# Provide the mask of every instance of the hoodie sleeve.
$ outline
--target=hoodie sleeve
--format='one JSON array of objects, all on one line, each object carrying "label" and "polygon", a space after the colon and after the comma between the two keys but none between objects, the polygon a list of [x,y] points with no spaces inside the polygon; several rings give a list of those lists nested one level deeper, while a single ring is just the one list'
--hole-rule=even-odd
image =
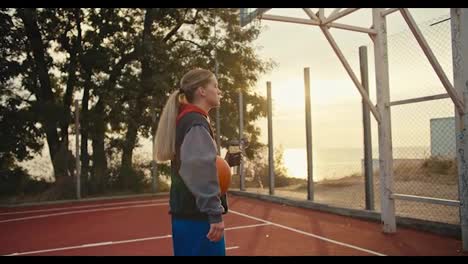
[{"label": "hoodie sleeve", "polygon": [[216,165],[216,158],[217,152],[214,142],[206,128],[200,125],[195,125],[186,134],[180,150],[181,164],[179,173],[185,183],[196,199],[196,203],[200,211],[207,214],[210,223],[217,223],[222,221],[222,214],[224,211],[219,194],[220,193]]}]

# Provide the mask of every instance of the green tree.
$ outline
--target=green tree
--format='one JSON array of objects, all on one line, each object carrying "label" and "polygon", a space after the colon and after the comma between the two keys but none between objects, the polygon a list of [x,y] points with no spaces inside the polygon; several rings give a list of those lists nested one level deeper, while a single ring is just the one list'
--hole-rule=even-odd
[{"label": "green tree", "polygon": [[[266,115],[266,100],[254,92],[253,88],[259,76],[271,69],[273,63],[259,59],[253,43],[260,32],[259,27],[239,28],[237,9],[182,8],[174,9],[115,9],[99,8],[48,9],[23,8],[19,9],[0,9],[0,30],[2,34],[0,53],[0,97],[2,104],[0,111],[1,140],[9,143],[1,146],[0,153],[6,167],[11,167],[15,160],[23,160],[42,150],[44,138],[50,154],[56,180],[54,193],[58,198],[72,195],[71,182],[74,162],[69,146],[69,131],[81,134],[82,189],[89,194],[104,192],[110,181],[117,180],[121,189],[138,189],[142,174],[134,169],[133,153],[141,138],[152,138],[157,128],[157,120],[170,92],[178,87],[179,80],[185,72],[194,67],[202,67],[215,71],[215,53],[219,68],[218,77],[223,96],[221,111],[221,132],[222,146],[226,147],[229,139],[238,138],[238,92],[243,91],[245,100],[245,133],[251,143],[246,155],[253,159],[261,145],[258,141],[260,131],[254,124],[257,119]],[[73,122],[74,107],[71,100],[81,95],[80,131],[76,131]],[[92,151],[88,152],[88,141],[91,141]],[[216,121],[212,112],[211,121]]]}]

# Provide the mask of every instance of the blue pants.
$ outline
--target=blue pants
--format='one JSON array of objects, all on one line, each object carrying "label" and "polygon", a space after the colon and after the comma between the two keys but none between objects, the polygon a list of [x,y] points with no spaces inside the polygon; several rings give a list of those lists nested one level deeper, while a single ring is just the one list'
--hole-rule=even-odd
[{"label": "blue pants", "polygon": [[174,255],[177,256],[225,256],[225,241],[224,236],[218,242],[212,242],[205,236],[209,233],[210,225],[208,221],[191,220],[172,218],[172,235]]}]

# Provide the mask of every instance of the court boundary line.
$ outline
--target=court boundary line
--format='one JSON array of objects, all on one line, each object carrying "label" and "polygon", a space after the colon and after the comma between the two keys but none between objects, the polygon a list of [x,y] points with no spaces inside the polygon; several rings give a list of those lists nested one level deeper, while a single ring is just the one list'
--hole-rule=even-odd
[{"label": "court boundary line", "polygon": [[169,196],[169,192],[159,192],[157,193],[133,194],[123,195],[105,196],[91,197],[87,197],[79,199],[70,199],[62,200],[27,202],[21,203],[23,202],[12,202],[0,203],[0,208],[18,208],[22,207],[45,206],[50,205],[73,204],[79,204],[91,202],[103,202],[117,200],[142,199],[154,197],[154,198],[161,197]]},{"label": "court boundary line", "polygon": [[[42,253],[58,251],[63,251],[75,249],[95,247],[113,245],[123,244],[130,243],[139,242],[151,240],[156,240],[170,238],[173,236],[169,234],[170,235],[165,235],[142,238],[114,241],[98,242],[94,243],[90,243],[74,246],[70,246],[57,248],[38,250],[22,252],[17,252],[4,255],[2,256],[13,256],[28,255]],[[268,223],[262,223],[258,224],[254,224],[225,228],[225,231],[243,229],[271,225]],[[230,247],[226,247],[226,250],[231,250],[240,248],[240,246],[232,246]]]},{"label": "court boundary line", "polygon": [[84,208],[103,207],[114,205],[133,204],[146,204],[158,202],[167,202],[170,200],[166,199],[154,199],[156,200],[138,201],[121,202],[111,203],[105,203],[90,205],[82,205],[63,207],[57,208],[39,209],[35,210],[15,211],[0,213],[0,216],[6,215],[23,214],[33,213],[40,212],[56,211],[72,209]]},{"label": "court boundary line", "polygon": [[230,210],[231,213],[243,216],[252,219],[266,223],[278,227],[291,231],[315,238],[321,240],[335,244],[350,248],[361,251],[379,256],[386,256],[386,255],[378,252],[363,248],[346,243],[338,241],[321,236],[311,233],[294,228],[290,227],[267,220],[252,216],[247,214],[232,210]]},{"label": "court boundary line", "polygon": [[42,215],[31,216],[19,218],[15,218],[3,220],[0,220],[0,223],[5,223],[9,222],[22,221],[27,220],[44,218],[49,217],[65,215],[73,214],[86,213],[92,212],[105,211],[123,209],[133,208],[144,207],[156,206],[169,205],[167,204],[169,203],[166,202],[162,203],[156,203],[148,204],[136,205],[126,206],[114,207],[102,208],[83,210],[78,210],[65,212],[57,213]]}]

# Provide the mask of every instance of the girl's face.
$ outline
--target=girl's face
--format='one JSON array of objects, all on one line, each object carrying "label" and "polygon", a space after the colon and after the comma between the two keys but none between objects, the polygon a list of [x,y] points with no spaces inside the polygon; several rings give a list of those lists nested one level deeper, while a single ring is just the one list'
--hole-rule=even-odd
[{"label": "girl's face", "polygon": [[213,108],[218,107],[220,106],[221,92],[218,86],[218,83],[216,79],[213,79],[206,85],[200,89],[200,93],[201,95],[208,104],[210,106]]}]

